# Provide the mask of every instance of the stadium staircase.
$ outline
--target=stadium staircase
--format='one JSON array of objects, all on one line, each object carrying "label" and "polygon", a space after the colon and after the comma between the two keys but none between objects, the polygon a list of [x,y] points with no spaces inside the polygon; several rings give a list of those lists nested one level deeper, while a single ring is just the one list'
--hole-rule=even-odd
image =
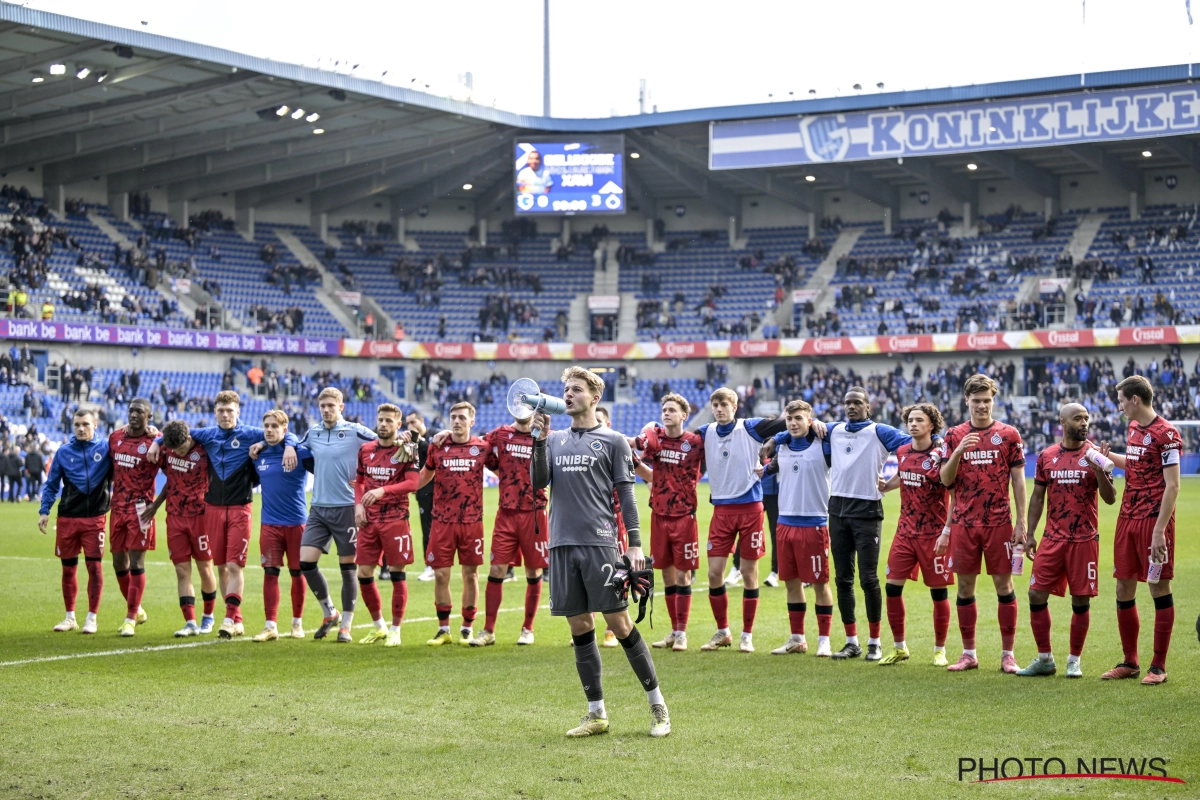
[{"label": "stadium staircase", "polygon": [[[1103,212],[1085,214],[1081,217],[1072,238],[1068,244],[1066,251],[1072,258],[1075,264],[1087,257],[1104,223],[1108,218],[1108,214]],[[1074,291],[1068,294],[1065,319],[1065,327],[1075,327],[1076,309],[1073,299]],[[1080,287],[1086,295],[1090,296],[1094,279],[1089,278],[1082,281]]]},{"label": "stadium staircase", "polygon": [[[859,239],[865,232],[865,228],[844,228],[839,234],[826,256],[807,283],[800,288],[819,291],[815,304],[813,317],[821,316],[834,305],[835,294],[828,288],[835,275],[839,259],[849,254]],[[786,296],[781,307],[787,305],[789,312],[784,318],[784,325],[792,320],[792,299]]]},{"label": "stadium staircase", "polygon": [[321,262],[303,242],[290,231],[284,228],[273,228],[273,233],[301,265],[316,268],[321,274],[322,286],[314,292],[317,299],[348,331],[352,331],[356,336],[361,334],[361,328],[357,314],[353,308],[346,304],[336,296],[337,282],[325,269]]}]

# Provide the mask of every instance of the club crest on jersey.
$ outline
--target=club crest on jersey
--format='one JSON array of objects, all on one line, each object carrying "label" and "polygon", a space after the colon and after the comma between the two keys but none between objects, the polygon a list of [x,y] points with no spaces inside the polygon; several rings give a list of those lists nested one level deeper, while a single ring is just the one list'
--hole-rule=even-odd
[{"label": "club crest on jersey", "polygon": [[603,448],[603,444],[600,440],[596,440],[591,442],[589,446],[596,452],[600,452]]},{"label": "club crest on jersey", "polygon": [[345,439],[346,435],[344,431],[339,431],[337,435],[337,439],[341,440]]},{"label": "club crest on jersey", "polygon": [[1001,436],[997,433],[992,435],[990,440],[993,445],[1000,445],[1003,441]]},{"label": "club crest on jersey", "polygon": [[469,451],[471,456],[478,456],[480,452],[478,446],[472,446]]},{"label": "club crest on jersey", "polygon": [[102,460],[102,456],[99,452],[95,452],[93,456],[93,460],[96,462],[100,462]]},{"label": "club crest on jersey", "polygon": [[1148,432],[1143,438],[1143,444],[1149,446],[1152,442],[1152,437]]},{"label": "club crest on jersey", "polygon": [[927,458],[922,463],[922,468],[927,470],[931,468],[931,460]]},{"label": "club crest on jersey", "polygon": [[433,562],[435,557],[433,553],[429,553],[427,557],[427,562],[431,563]]},{"label": "club crest on jersey", "polygon": [[514,434],[512,433],[514,432],[510,432],[506,435],[508,439],[512,439]]},{"label": "club crest on jersey", "polygon": [[728,449],[722,449],[721,454],[722,458],[728,458],[730,453]]},{"label": "club crest on jersey", "polygon": [[194,451],[189,454],[189,458],[191,461],[196,462],[200,459],[200,455],[198,451]]},{"label": "club crest on jersey", "polygon": [[145,454],[147,451],[147,447],[145,443],[143,443],[138,446],[137,451],[140,454]]},{"label": "club crest on jersey", "polygon": [[844,451],[848,454],[852,452],[852,445],[848,444],[847,445]]},{"label": "club crest on jersey", "polygon": [[235,438],[230,441],[230,447],[234,449],[240,448],[240,444],[239,440]]},{"label": "club crest on jersey", "polygon": [[1086,467],[1088,466],[1088,462],[1086,457],[1081,457],[1078,463],[1080,467]]},{"label": "club crest on jersey", "polygon": [[681,452],[688,453],[691,449],[690,443],[685,441],[681,444],[680,448]]},{"label": "club crest on jersey", "polygon": [[800,470],[800,465],[798,462],[794,462],[791,466],[791,471],[794,473],[798,473]]}]

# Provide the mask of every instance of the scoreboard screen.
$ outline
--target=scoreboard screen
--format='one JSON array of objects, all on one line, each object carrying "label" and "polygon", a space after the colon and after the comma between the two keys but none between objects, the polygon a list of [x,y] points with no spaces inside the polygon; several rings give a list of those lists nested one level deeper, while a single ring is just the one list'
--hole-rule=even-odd
[{"label": "scoreboard screen", "polygon": [[623,175],[624,137],[620,135],[602,135],[568,139],[519,139],[514,142],[515,213],[519,216],[530,215],[623,214],[627,211]]}]

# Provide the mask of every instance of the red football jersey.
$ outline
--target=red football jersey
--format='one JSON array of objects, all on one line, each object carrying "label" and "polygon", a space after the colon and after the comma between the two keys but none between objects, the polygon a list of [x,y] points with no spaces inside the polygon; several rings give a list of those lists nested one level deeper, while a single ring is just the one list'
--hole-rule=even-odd
[{"label": "red football jersey", "polygon": [[949,490],[940,481],[941,454],[939,445],[932,445],[929,450],[916,450],[911,443],[899,446],[896,453],[900,478],[901,511],[897,524],[897,536],[938,536],[947,522]]},{"label": "red football jersey", "polygon": [[952,428],[946,434],[942,455],[945,459],[969,433],[979,434],[979,442],[964,453],[952,488],[955,494],[953,523],[960,525],[975,527],[995,527],[1013,523],[1009,495],[1010,469],[1025,465],[1021,436],[1015,428],[997,421],[982,429],[975,429],[969,421]]},{"label": "red football jersey", "polygon": [[1073,450],[1064,448],[1060,442],[1045,449],[1038,457],[1035,474],[1035,484],[1046,487],[1045,503],[1046,515],[1044,538],[1071,541],[1090,541],[1098,536],[1098,481],[1086,458],[1090,444]]},{"label": "red football jersey", "polygon": [[365,443],[359,448],[356,487],[356,502],[361,501],[363,493],[379,488],[385,488],[384,497],[365,509],[368,522],[389,522],[409,519],[409,493],[416,490],[419,474],[415,462],[403,462],[399,460],[400,448],[398,444],[384,447],[377,439]]},{"label": "red football jersey", "polygon": [[432,515],[434,520],[445,523],[465,524],[482,521],[483,512],[482,494],[483,486],[483,471],[489,450],[488,443],[483,438],[473,436],[466,443],[458,444],[448,438],[441,448],[430,447],[425,468],[435,471]]},{"label": "red football jersey", "polygon": [[545,488],[534,493],[530,471],[534,438],[532,432],[522,433],[511,425],[504,425],[496,428],[484,437],[490,445],[485,465],[499,476],[500,499],[499,508],[508,510],[529,511],[547,508],[547,496]]},{"label": "red football jersey", "polygon": [[1159,415],[1150,424],[1143,427],[1131,421],[1128,430],[1126,453],[1126,483],[1119,517],[1127,519],[1158,518],[1165,489],[1164,467],[1179,464],[1182,450],[1181,437],[1176,428]]},{"label": "red football jersey", "polygon": [[653,511],[663,516],[683,516],[695,513],[698,505],[697,494],[697,485],[705,467],[705,453],[702,437],[697,433],[685,431],[678,439],[667,436],[664,430],[658,429],[655,435],[648,436],[644,434],[637,439],[638,448],[642,451],[642,462],[653,470],[654,474],[651,489],[650,505]]},{"label": "red football jersey", "polygon": [[148,505],[154,501],[158,466],[149,462],[146,455],[155,437],[148,432],[139,437],[128,436],[119,428],[109,436],[109,446],[113,469],[111,508],[116,511],[133,512],[138,501],[143,501]]},{"label": "red football jersey", "polygon": [[205,497],[208,489],[209,477],[209,465],[206,452],[201,444],[195,443],[186,456],[181,457],[163,447],[160,457],[162,470],[167,478],[167,495],[166,504],[169,516],[182,516],[186,517],[204,515],[206,506]]}]

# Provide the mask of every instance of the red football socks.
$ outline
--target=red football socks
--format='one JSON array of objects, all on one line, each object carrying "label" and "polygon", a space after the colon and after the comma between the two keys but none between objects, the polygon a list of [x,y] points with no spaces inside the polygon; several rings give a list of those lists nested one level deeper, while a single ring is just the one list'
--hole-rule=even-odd
[{"label": "red football socks", "polygon": [[[488,576],[485,591],[485,631],[494,633],[497,618],[503,598],[503,584],[504,578],[496,578]],[[464,618],[464,625],[467,624]]]},{"label": "red football socks", "polygon": [[1124,656],[1124,662],[1135,666],[1139,665],[1138,642],[1140,631],[1140,621],[1135,600],[1117,602],[1117,620]]},{"label": "red football socks", "polygon": [[293,618],[302,618],[304,609],[306,590],[306,581],[302,575],[297,574],[292,576],[291,587],[291,594],[292,614]]},{"label": "red football socks", "polygon": [[533,631],[534,620],[540,603],[542,580],[539,576],[538,578],[527,578],[527,586],[525,596],[524,616],[523,627],[528,630]]},{"label": "red football socks", "polygon": [[64,564],[62,568],[61,584],[65,610],[69,612],[75,612],[76,600],[78,590],[77,565],[73,564],[69,566]]},{"label": "red football socks", "polygon": [[1157,667],[1164,670],[1175,618],[1175,610],[1173,604],[1173,596],[1168,594],[1154,599],[1156,608],[1154,627],[1152,667]]},{"label": "red football socks", "polygon": [[905,642],[906,608],[902,596],[886,596],[887,615],[894,642]]},{"label": "red football socks", "polygon": [[1030,604],[1030,621],[1036,646],[1039,654],[1051,652],[1051,616],[1047,604]]},{"label": "red football socks", "polygon": [[86,559],[86,567],[89,577],[87,590],[89,607],[89,613],[98,613],[102,596],[103,584],[103,574],[102,563],[98,560]]},{"label": "red football socks", "polygon": [[676,630],[681,631],[686,631],[690,615],[690,610],[692,602],[691,586],[679,587],[680,591],[676,594],[676,613],[677,617],[676,626]]},{"label": "red football socks", "polygon": [[277,621],[277,616],[280,599],[279,576],[275,574],[268,573],[264,575],[263,591],[264,603],[264,612],[266,621],[273,622]]},{"label": "red football socks", "polygon": [[976,643],[977,606],[974,598],[957,598],[957,613],[963,648],[967,650],[975,650]]},{"label": "red football socks", "polygon": [[933,601],[933,622],[935,641],[935,647],[941,648],[945,646],[951,618],[951,607],[949,599],[945,599]]},{"label": "red football socks", "polygon": [[1070,654],[1078,658],[1082,653],[1090,624],[1090,606],[1086,606],[1079,608],[1073,608],[1070,630]]},{"label": "red football socks", "polygon": [[393,581],[392,586],[393,590],[392,597],[392,624],[398,627],[402,623],[405,613],[408,600],[408,585],[406,580]]},{"label": "red football socks", "polygon": [[360,594],[370,614],[372,621],[382,619],[382,602],[381,595],[373,577],[369,578],[359,578],[359,586]]},{"label": "red football socks", "polygon": [[759,589],[743,589],[742,607],[743,619],[743,633],[752,633],[759,600]]},{"label": "red football socks", "polygon": [[715,620],[718,629],[728,629],[729,625],[728,620],[728,596],[725,588],[722,584],[718,590],[710,590],[709,595],[710,604]]},{"label": "red football socks", "polygon": [[1016,628],[1018,620],[1018,609],[1014,593],[998,598],[997,617],[1001,636],[1002,650],[1011,652],[1014,648]]}]

